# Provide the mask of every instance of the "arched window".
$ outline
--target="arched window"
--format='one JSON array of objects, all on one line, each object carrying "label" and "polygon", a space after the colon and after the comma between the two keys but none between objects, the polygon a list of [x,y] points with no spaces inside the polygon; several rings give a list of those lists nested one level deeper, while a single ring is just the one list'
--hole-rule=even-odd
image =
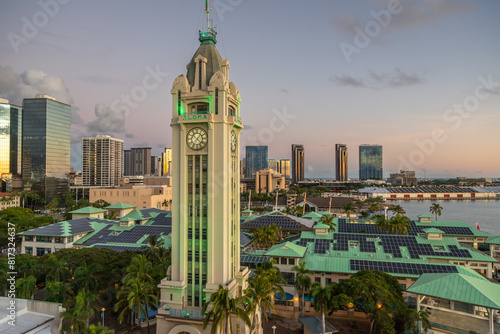
[{"label": "arched window", "polygon": [[202,63],[201,59],[198,63],[198,65],[199,73],[198,71],[199,77],[199,88],[201,91],[202,87]]},{"label": "arched window", "polygon": [[195,104],[190,104],[188,108],[189,112],[190,115],[199,114],[208,114],[209,110],[209,106],[208,103],[193,103]]},{"label": "arched window", "polygon": [[229,105],[228,112],[228,116],[236,116],[236,113],[234,107],[230,106]]},{"label": "arched window", "polygon": [[217,87],[215,90],[215,114],[218,114],[218,110],[219,98],[219,90]]},{"label": "arched window", "polygon": [[181,96],[181,92],[179,89],[178,93],[178,97],[177,95],[178,100],[177,102],[178,114],[181,115],[182,115],[182,107],[181,102],[182,104]]}]

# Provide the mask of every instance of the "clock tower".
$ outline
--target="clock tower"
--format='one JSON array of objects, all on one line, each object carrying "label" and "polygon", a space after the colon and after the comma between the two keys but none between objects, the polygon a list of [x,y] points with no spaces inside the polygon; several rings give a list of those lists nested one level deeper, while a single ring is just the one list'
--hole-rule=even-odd
[{"label": "clock tower", "polygon": [[[199,36],[200,45],[187,66],[187,74],[177,76],[172,85],[172,172],[172,261],[167,276],[161,283],[161,305],[157,317],[157,333],[165,334],[186,333],[209,333],[210,328],[202,329],[203,315],[201,311],[203,305],[221,285],[228,290],[232,297],[240,297],[247,286],[249,271],[246,267],[240,267],[240,233],[239,222],[240,200],[240,150],[239,139],[243,124],[240,118],[240,94],[235,84],[229,81],[229,62],[222,59],[216,48],[216,32],[209,24],[208,0],[206,4],[207,22],[206,31],[200,31]],[[232,324],[240,329],[239,333],[245,333],[249,330],[235,318]]]}]

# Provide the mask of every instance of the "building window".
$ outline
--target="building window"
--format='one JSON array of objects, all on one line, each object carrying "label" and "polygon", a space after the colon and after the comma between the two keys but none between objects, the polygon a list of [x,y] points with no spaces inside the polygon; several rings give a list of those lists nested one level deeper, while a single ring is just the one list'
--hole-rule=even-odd
[{"label": "building window", "polygon": [[280,264],[285,265],[287,264],[287,258],[282,257],[281,260]]},{"label": "building window", "polygon": [[198,71],[199,77],[199,88],[201,91],[202,87],[202,61],[199,61],[198,63],[199,65],[198,64],[199,73]]},{"label": "building window", "polygon": [[288,264],[291,265],[295,265],[295,259],[291,258],[290,257]]},{"label": "building window", "polygon": [[25,253],[28,254],[32,255],[33,253],[33,248],[31,247],[25,247]]},{"label": "building window", "polygon": [[51,240],[51,237],[39,236],[37,236],[36,239],[37,242],[49,242],[50,244]]},{"label": "building window", "polygon": [[218,112],[219,96],[219,90],[217,87],[215,90],[215,113],[217,116]]},{"label": "building window", "polygon": [[41,256],[40,257],[46,254],[50,254],[51,253],[51,249],[49,248],[38,248],[36,249],[37,253],[37,256]]},{"label": "building window", "polygon": [[24,241],[33,241],[33,236],[26,236],[28,235],[24,236]]},{"label": "building window", "polygon": [[64,238],[62,237],[55,237],[55,243],[64,243]]},{"label": "building window", "polygon": [[181,100],[182,102],[181,97],[181,91],[178,91],[178,97],[177,95],[178,100],[177,102],[178,114],[181,115],[182,113]]},{"label": "building window", "polygon": [[234,108],[230,106],[228,109],[228,116],[236,116],[235,110]]},{"label": "building window", "polygon": [[75,237],[71,236],[67,238],[67,242],[69,243],[73,242],[74,238]]}]

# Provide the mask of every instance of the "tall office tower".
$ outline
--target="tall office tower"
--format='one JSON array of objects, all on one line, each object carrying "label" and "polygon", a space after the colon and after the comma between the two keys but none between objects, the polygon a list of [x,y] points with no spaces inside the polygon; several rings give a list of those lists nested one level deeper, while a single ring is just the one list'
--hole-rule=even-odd
[{"label": "tall office tower", "polygon": [[284,179],[289,179],[290,177],[290,159],[281,159],[279,162],[279,172],[286,178]]},{"label": "tall office tower", "polygon": [[344,144],[336,144],[335,147],[336,174],[336,181],[347,181],[348,179],[348,153],[347,146]]},{"label": "tall office tower", "polygon": [[22,133],[22,107],[10,104],[8,100],[0,98],[0,174],[6,174],[21,175]]},{"label": "tall office tower", "polygon": [[124,158],[123,173],[124,176],[133,176],[133,162],[132,151],[130,150],[124,150],[123,155]]},{"label": "tall office tower", "polygon": [[[169,277],[161,281],[161,303],[165,305],[159,309],[157,317],[157,333],[210,333],[210,328],[203,330],[202,306],[221,285],[227,290],[230,297],[241,296],[247,285],[248,269],[240,267],[240,247],[239,212],[240,208],[239,139],[243,124],[240,118],[240,96],[237,86],[228,79],[229,62],[222,59],[215,46],[216,36],[214,29],[208,26],[205,31],[200,32],[199,39],[201,43],[187,67],[187,76],[179,75],[174,81],[172,89],[172,144],[173,148],[172,229],[172,257]],[[251,331],[237,318],[233,318],[231,332],[246,333]]]},{"label": "tall office tower", "polygon": [[71,111],[71,106],[58,101],[54,98],[43,94],[37,94],[35,98],[27,98],[23,100],[23,109],[22,132],[23,141],[22,176],[24,184],[31,183],[32,189],[41,191],[44,195],[45,203],[49,203],[51,200],[69,190],[68,174],[70,173]]},{"label": "tall office tower", "polygon": [[383,179],[383,153],[381,145],[365,145],[359,145],[359,177],[361,180],[368,179]]},{"label": "tall office tower", "polygon": [[162,174],[162,161],[161,157],[157,156],[151,156],[151,175],[154,176],[161,176]]},{"label": "tall office tower", "polygon": [[162,151],[162,175],[171,175],[172,173],[171,169],[172,159],[172,148],[166,147],[165,148],[163,153]]},{"label": "tall office tower", "polygon": [[95,137],[88,137],[82,138],[82,173],[84,186],[118,186],[120,178],[123,176],[123,140],[113,138],[107,135],[98,135]]},{"label": "tall office tower", "polygon": [[268,167],[269,169],[273,169],[275,171],[279,172],[279,165],[277,160],[273,159],[268,159]]},{"label": "tall office tower", "polygon": [[268,168],[268,146],[246,146],[246,168],[245,175],[247,178],[251,178],[255,172]]},{"label": "tall office tower", "polygon": [[293,144],[292,147],[291,171],[292,177],[291,175],[292,181],[292,183],[296,183],[304,180],[304,149],[303,145],[295,144]]},{"label": "tall office tower", "polygon": [[146,176],[151,174],[151,147],[143,147],[141,148],[131,148],[132,154],[132,164],[133,166],[132,175],[138,176],[143,175],[141,176]]},{"label": "tall office tower", "polygon": [[240,160],[240,177],[243,178],[245,177],[246,173],[246,159],[244,158]]}]

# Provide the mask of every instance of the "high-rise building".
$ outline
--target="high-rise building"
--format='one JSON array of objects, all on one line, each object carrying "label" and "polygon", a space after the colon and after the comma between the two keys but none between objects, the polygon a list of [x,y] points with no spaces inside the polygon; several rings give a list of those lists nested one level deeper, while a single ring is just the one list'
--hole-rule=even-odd
[{"label": "high-rise building", "polygon": [[[248,268],[240,267],[240,238],[239,221],[240,199],[240,178],[239,174],[240,150],[239,139],[243,124],[240,118],[239,92],[235,84],[228,80],[229,62],[223,59],[215,47],[216,35],[214,29],[208,26],[206,31],[200,32],[199,39],[201,43],[187,67],[187,76],[181,75],[174,80],[172,91],[172,119],[173,173],[171,265],[168,278],[162,280],[160,286],[162,307],[158,310],[157,333],[208,333],[210,328],[203,330],[202,306],[221,285],[227,290],[231,298],[241,296],[247,286]],[[249,333],[249,328],[235,316],[232,320],[232,332]]]},{"label": "high-rise building", "polygon": [[381,145],[368,145],[364,144],[359,146],[359,177],[361,180],[368,179],[383,179],[383,151]]},{"label": "high-rise building", "polygon": [[0,98],[0,176],[3,174],[21,175],[22,132],[22,107],[10,104],[8,100]]},{"label": "high-rise building", "polygon": [[162,174],[162,161],[161,157],[157,156],[151,156],[151,175],[154,176],[161,176]]},{"label": "high-rise building", "polygon": [[290,159],[281,159],[279,163],[279,171],[285,178],[286,179],[290,179]]},{"label": "high-rise building", "polygon": [[246,146],[246,169],[245,174],[247,178],[252,178],[254,173],[261,170],[268,168],[268,146]]},{"label": "high-rise building", "polygon": [[172,175],[171,167],[172,161],[172,148],[166,147],[165,148],[163,153],[162,151],[162,175]]},{"label": "high-rise building", "polygon": [[88,137],[82,138],[82,173],[84,186],[118,186],[120,178],[123,176],[123,140],[113,138],[107,135],[98,135],[95,137]]},{"label": "high-rise building", "polygon": [[279,165],[278,160],[272,159],[268,159],[268,168],[273,170],[277,172],[279,172]]},{"label": "high-rise building", "polygon": [[336,174],[336,181],[347,181],[348,179],[348,153],[347,146],[344,144],[336,144],[335,147]]},{"label": "high-rise building", "polygon": [[291,171],[292,176],[291,177],[292,179],[292,183],[296,183],[304,180],[304,149],[303,145],[295,144],[293,144],[292,147]]},{"label": "high-rise building", "polygon": [[151,174],[151,148],[147,147],[141,148],[132,148],[129,150],[124,150],[124,176],[147,176]]},{"label": "high-rise building", "polygon": [[23,99],[22,142],[23,149],[22,156],[22,176],[24,184],[30,183],[32,188],[44,194],[45,203],[49,203],[51,200],[69,190],[68,174],[70,173],[71,111],[71,106],[58,101],[54,98],[43,94],[37,94],[35,98],[27,98]]}]

